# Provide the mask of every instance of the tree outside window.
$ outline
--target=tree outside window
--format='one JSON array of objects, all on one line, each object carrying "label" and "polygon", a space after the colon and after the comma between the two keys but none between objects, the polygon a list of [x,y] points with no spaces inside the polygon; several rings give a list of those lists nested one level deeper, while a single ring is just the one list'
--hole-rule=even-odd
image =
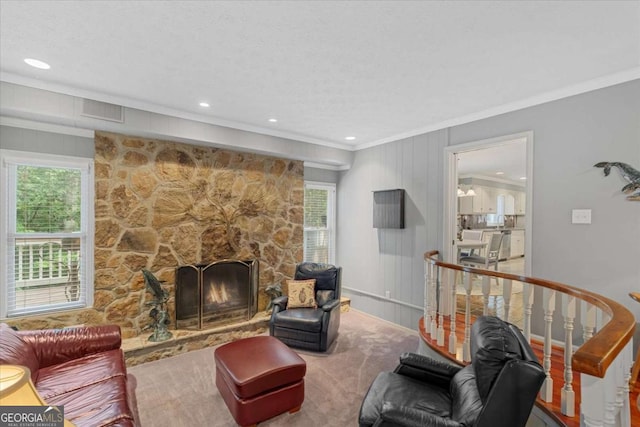
[{"label": "tree outside window", "polygon": [[7,202],[0,210],[7,227],[2,230],[2,241],[7,243],[0,250],[7,267],[0,278],[0,288],[2,292],[1,316],[9,317],[86,306],[92,301],[92,255],[93,191],[92,160],[85,159],[0,150],[2,161],[2,184],[0,188]]}]

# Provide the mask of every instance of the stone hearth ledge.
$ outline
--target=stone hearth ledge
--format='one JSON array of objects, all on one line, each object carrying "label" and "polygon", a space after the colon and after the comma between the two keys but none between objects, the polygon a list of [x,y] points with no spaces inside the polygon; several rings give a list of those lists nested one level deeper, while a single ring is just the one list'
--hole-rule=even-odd
[{"label": "stone hearth ledge", "polygon": [[268,330],[269,313],[259,312],[250,320],[231,323],[212,328],[200,330],[188,330],[184,329],[172,330],[173,338],[160,342],[153,342],[148,340],[149,334],[122,340],[122,348],[125,354],[125,360],[128,367],[151,361],[173,356],[191,351],[213,346],[223,343],[264,333]]},{"label": "stone hearth ledge", "polygon": [[[270,313],[264,312],[258,313],[250,320],[222,325],[217,327],[203,330],[188,330],[184,329],[172,330],[173,338],[162,342],[153,342],[148,340],[149,334],[139,336],[122,340],[122,348],[125,354],[126,366],[131,367],[144,363],[169,357],[195,350],[201,349],[232,341],[257,335],[267,332]],[[349,312],[350,304],[350,298],[341,297],[341,312]]]}]

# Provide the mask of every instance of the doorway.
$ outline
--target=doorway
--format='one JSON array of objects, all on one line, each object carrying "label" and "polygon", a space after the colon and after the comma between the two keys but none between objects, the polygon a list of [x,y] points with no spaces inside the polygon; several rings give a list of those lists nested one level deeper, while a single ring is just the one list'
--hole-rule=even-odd
[{"label": "doorway", "polygon": [[[503,251],[502,257],[518,263],[519,251],[523,252],[524,265],[519,266],[520,274],[531,275],[532,245],[532,191],[533,131],[521,133],[461,144],[445,148],[445,196],[444,239],[443,258],[446,262],[457,263],[457,252],[454,244],[463,229],[480,229],[496,232],[514,233],[513,240],[509,239],[510,246]],[[517,161],[519,155],[523,157],[522,162]]]}]

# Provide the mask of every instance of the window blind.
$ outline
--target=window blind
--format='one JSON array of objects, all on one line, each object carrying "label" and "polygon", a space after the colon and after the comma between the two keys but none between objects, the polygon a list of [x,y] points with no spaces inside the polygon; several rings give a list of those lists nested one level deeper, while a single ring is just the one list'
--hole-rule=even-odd
[{"label": "window blind", "polygon": [[4,257],[7,267],[2,278],[5,303],[2,308],[3,315],[8,317],[87,306],[91,299],[92,279],[88,266],[92,264],[92,240],[88,230],[92,230],[89,212],[92,201],[90,186],[90,173],[89,160],[84,159],[85,168],[77,167],[72,160],[66,166],[55,161],[53,165],[45,165],[47,159],[42,159],[42,164],[33,158],[28,161],[4,160],[3,171],[7,185],[3,190],[8,202],[2,213],[7,219],[3,239],[6,243]]}]

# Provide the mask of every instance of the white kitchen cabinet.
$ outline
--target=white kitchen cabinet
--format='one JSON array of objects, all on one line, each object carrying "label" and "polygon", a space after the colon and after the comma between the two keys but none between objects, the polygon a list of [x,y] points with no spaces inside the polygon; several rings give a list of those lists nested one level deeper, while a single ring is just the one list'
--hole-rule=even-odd
[{"label": "white kitchen cabinet", "polygon": [[515,214],[518,215],[524,215],[526,211],[526,193],[521,191],[516,193],[515,204]]},{"label": "white kitchen cabinet", "polygon": [[474,213],[485,213],[484,206],[484,200],[486,193],[486,189],[479,186],[475,186],[474,189],[476,195],[472,196]]},{"label": "white kitchen cabinet", "polygon": [[476,195],[474,196],[466,196],[458,197],[459,205],[459,214],[478,214],[483,213],[482,204],[483,206],[483,198],[484,190],[478,186],[474,186],[473,188]]},{"label": "white kitchen cabinet", "polygon": [[525,193],[518,191],[512,191],[485,186],[473,185],[473,189],[476,194],[475,196],[466,196],[458,197],[458,212],[463,215],[478,214],[496,214],[498,209],[498,196],[504,196],[504,215],[523,215],[525,212]]},{"label": "white kitchen cabinet", "polygon": [[497,199],[498,193],[496,189],[489,187],[481,187],[482,197],[481,195],[482,204],[481,213],[490,213],[494,214],[497,213]]},{"label": "white kitchen cabinet", "polygon": [[517,194],[515,194],[512,192],[507,192],[503,194],[505,202],[504,203],[504,214],[507,215],[515,215],[516,212],[515,207],[515,202]]},{"label": "white kitchen cabinet", "polygon": [[517,257],[521,257],[525,255],[525,230],[512,230],[511,235],[511,244],[510,257],[513,258]]},{"label": "white kitchen cabinet", "polygon": [[473,202],[472,197],[466,196],[461,196],[463,197],[458,197],[458,212],[463,215],[466,215],[473,214]]}]

